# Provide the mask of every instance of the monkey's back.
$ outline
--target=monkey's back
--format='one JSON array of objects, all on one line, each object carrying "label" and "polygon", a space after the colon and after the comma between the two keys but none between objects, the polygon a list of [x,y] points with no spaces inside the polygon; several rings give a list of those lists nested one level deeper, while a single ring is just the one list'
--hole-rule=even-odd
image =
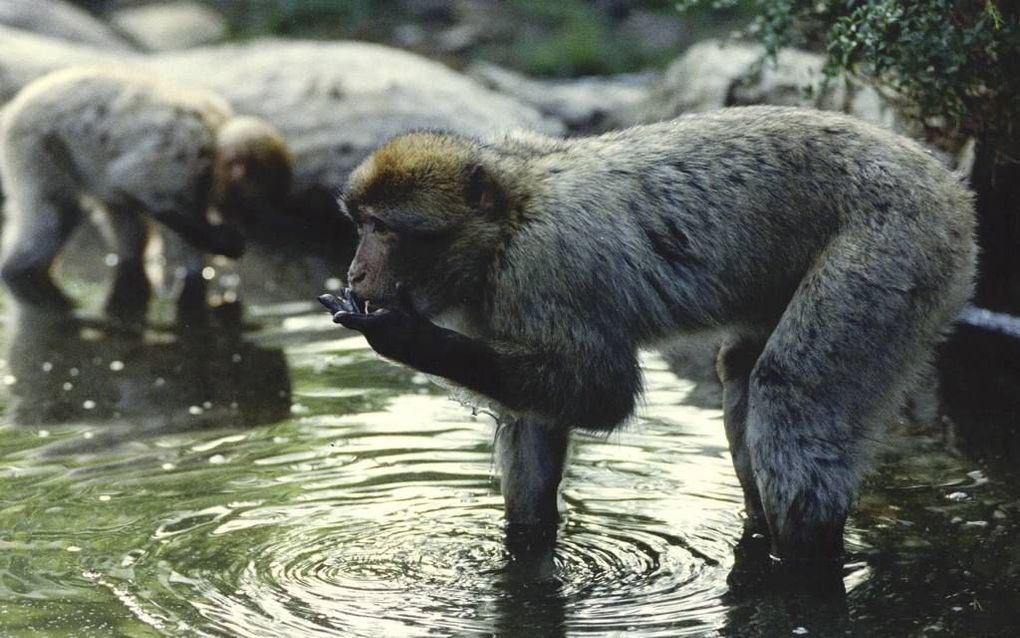
[{"label": "monkey's back", "polygon": [[[795,290],[836,236],[859,238],[862,260],[876,259],[923,272],[933,281],[940,272],[961,271],[966,282],[974,267],[974,217],[971,195],[959,180],[916,142],[841,114],[793,108],[747,107],[694,115],[592,137],[541,144],[522,143],[514,152],[526,155],[539,186],[525,213],[532,217],[527,234],[535,252],[560,252],[576,271],[590,273],[590,278],[564,274],[575,284],[642,301],[643,317],[634,317],[650,335],[661,334],[678,324],[696,327],[718,326],[737,317],[752,324],[774,322]],[[961,283],[953,294],[966,299],[970,283]],[[875,271],[876,286],[893,275]],[[614,289],[618,282],[628,282],[629,289]]]},{"label": "monkey's back", "polygon": [[53,184],[53,193],[66,191],[72,183],[102,200],[114,199],[117,193],[127,193],[148,204],[155,204],[181,190],[180,182],[209,169],[217,128],[233,114],[229,105],[215,94],[161,82],[131,72],[92,68],[80,68],[56,71],[26,86],[9,104],[0,123],[0,167],[6,184],[15,188],[28,177],[42,182],[37,186],[44,189],[47,182]]}]

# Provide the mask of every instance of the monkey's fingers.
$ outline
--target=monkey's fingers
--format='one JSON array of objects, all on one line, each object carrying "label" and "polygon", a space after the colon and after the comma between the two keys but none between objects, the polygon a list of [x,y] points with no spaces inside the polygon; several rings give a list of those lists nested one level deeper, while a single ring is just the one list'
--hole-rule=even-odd
[{"label": "monkey's fingers", "polygon": [[332,313],[335,314],[344,311],[349,311],[349,309],[342,300],[331,294],[322,294],[316,299]]},{"label": "monkey's fingers", "polygon": [[378,326],[380,317],[378,314],[371,315],[367,314],[342,311],[333,314],[333,321],[347,328],[359,331],[364,332]]},{"label": "monkey's fingers", "polygon": [[[364,313],[365,311],[359,303],[360,301],[357,296],[351,288],[345,288],[343,300],[347,304],[349,312],[360,313]],[[365,302],[365,306],[367,307],[367,302]]]}]

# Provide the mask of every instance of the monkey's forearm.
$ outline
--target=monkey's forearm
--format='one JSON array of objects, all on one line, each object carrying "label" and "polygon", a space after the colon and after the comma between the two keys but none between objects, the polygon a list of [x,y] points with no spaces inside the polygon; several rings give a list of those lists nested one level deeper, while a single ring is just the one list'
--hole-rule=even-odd
[{"label": "monkey's forearm", "polygon": [[374,334],[369,330],[364,332],[371,346],[380,354],[428,374],[442,377],[470,390],[488,397],[515,412],[537,414],[553,423],[573,427],[604,431],[613,429],[631,414],[640,384],[640,376],[633,353],[606,348],[598,352],[567,354],[525,349],[472,338],[418,319],[398,330],[389,330]]},{"label": "monkey's forearm", "polygon": [[185,216],[177,213],[157,213],[153,216],[164,225],[177,233],[186,241],[200,250],[236,259],[244,253],[244,238],[240,233],[226,226],[217,226],[210,224],[204,220]]},{"label": "monkey's forearm", "polygon": [[366,330],[365,335],[374,350],[384,356],[428,374],[442,377],[471,390],[492,398],[510,407],[516,402],[504,379],[500,354],[487,343],[435,325],[425,320],[420,320],[395,334],[395,330],[376,334]]}]

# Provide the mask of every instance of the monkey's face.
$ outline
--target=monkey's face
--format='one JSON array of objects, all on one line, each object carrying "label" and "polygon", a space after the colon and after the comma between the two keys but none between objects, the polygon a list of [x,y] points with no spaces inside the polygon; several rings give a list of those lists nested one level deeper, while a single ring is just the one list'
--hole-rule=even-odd
[{"label": "monkey's face", "polygon": [[349,211],[359,230],[359,243],[348,273],[348,283],[354,293],[374,306],[411,305],[413,310],[426,317],[434,316],[449,308],[460,305],[474,305],[478,301],[503,225],[467,202],[453,202],[419,197],[396,205],[361,206]]},{"label": "monkey's face", "polygon": [[410,303],[417,313],[430,317],[456,306],[477,306],[495,257],[510,227],[509,200],[491,172],[462,141],[445,135],[409,134],[390,141],[362,163],[351,175],[343,204],[359,228],[360,242],[349,272],[349,286],[357,296],[379,306]]},{"label": "monkey's face", "polygon": [[254,152],[250,149],[235,150],[229,149],[218,155],[214,176],[215,181],[214,204],[225,219],[247,222],[282,214],[286,210],[292,179],[292,173],[289,158],[281,151],[272,153],[272,149]]},{"label": "monkey's face", "polygon": [[436,291],[437,274],[435,266],[443,262],[443,256],[449,245],[450,234],[446,232],[426,231],[412,222],[418,215],[382,208],[364,207],[351,214],[358,226],[359,243],[348,272],[348,284],[359,299],[368,301],[372,306],[390,306],[401,303],[411,303],[419,313],[428,314],[442,310],[444,294]]}]

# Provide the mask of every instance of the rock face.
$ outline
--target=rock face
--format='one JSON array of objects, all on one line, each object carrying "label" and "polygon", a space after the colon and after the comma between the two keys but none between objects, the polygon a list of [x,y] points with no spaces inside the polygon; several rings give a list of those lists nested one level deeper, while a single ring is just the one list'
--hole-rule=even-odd
[{"label": "rock face", "polygon": [[824,56],[793,49],[782,50],[775,61],[763,59],[765,52],[761,46],[707,40],[692,46],[666,70],[662,78],[643,102],[621,110],[616,114],[615,124],[625,125],[658,121],[672,118],[684,113],[705,111],[730,106],[762,104],[811,107],[848,113],[882,126],[907,133],[913,132],[907,122],[898,116],[894,107],[874,89],[851,78],[843,76],[835,78],[822,90]]},{"label": "rock face", "polygon": [[389,137],[403,131],[426,128],[447,130],[470,135],[487,135],[503,130],[525,128],[548,133],[560,133],[562,125],[521,102],[487,89],[475,81],[440,64],[406,52],[384,46],[357,42],[312,42],[265,40],[244,44],[212,47],[152,56],[145,66],[163,76],[215,90],[228,99],[237,111],[263,116],[283,131],[298,157],[298,182],[338,184],[369,151]]},{"label": "rock face", "polygon": [[111,51],[129,51],[135,48],[130,41],[120,35],[112,28],[85,11],[67,2],[60,0],[0,0],[0,24],[30,32]]},{"label": "rock face", "polygon": [[605,77],[590,77],[566,80],[538,80],[492,64],[478,63],[469,67],[468,74],[493,89],[514,97],[534,107],[542,113],[563,122],[571,131],[586,132],[604,128],[614,113],[636,108],[645,103],[658,77],[655,72]]},{"label": "rock face", "polygon": [[0,27],[0,101],[7,101],[28,82],[52,70],[78,64],[133,66],[170,79],[211,89],[223,95],[238,112],[260,115],[281,129],[296,153],[298,188],[319,184],[335,187],[360,160],[387,138],[402,131],[425,128],[442,129],[470,135],[487,135],[503,130],[525,128],[552,134],[562,132],[562,124],[525,104],[483,87],[479,83],[440,64],[409,53],[379,45],[353,42],[311,42],[268,40],[149,55],[108,55],[93,49]]},{"label": "rock face", "polygon": [[111,16],[112,23],[135,40],[144,48],[151,51],[165,51],[189,48],[221,42],[227,34],[227,24],[223,16],[208,6],[195,2],[182,1],[169,3],[128,7],[114,12]]},{"label": "rock face", "polygon": [[142,57],[130,51],[119,51],[114,54],[93,47],[35,34],[23,30],[0,26],[0,105],[7,102],[24,86],[41,75],[60,68],[76,65],[124,63],[133,64]]}]

